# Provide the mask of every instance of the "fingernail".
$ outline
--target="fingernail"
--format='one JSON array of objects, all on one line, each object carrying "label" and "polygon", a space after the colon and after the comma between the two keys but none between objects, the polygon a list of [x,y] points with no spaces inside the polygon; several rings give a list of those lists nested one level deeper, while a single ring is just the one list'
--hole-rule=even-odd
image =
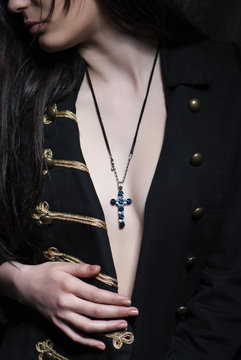
[{"label": "fingernail", "polygon": [[140,314],[139,313],[138,309],[134,308],[128,311],[128,315],[132,316],[136,316]]},{"label": "fingernail", "polygon": [[121,304],[125,306],[130,306],[131,304],[131,300],[127,299],[125,299],[121,301]]},{"label": "fingernail", "polygon": [[99,343],[96,347],[100,350],[105,350],[105,344],[101,343]]},{"label": "fingernail", "polygon": [[122,321],[118,323],[117,326],[123,328],[121,327],[127,328],[128,325],[126,321]]},{"label": "fingernail", "polygon": [[89,270],[93,272],[100,271],[100,266],[96,265],[90,265],[89,268]]}]

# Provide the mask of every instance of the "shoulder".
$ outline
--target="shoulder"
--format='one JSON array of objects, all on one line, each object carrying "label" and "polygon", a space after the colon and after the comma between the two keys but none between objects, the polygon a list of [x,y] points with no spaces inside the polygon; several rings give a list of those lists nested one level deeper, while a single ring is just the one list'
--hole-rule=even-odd
[{"label": "shoulder", "polygon": [[238,45],[234,43],[222,42],[216,42],[211,40],[207,40],[202,42],[198,45],[205,56],[206,56],[211,60],[217,61],[216,62],[216,64],[223,64],[232,62],[237,65],[239,65],[238,66],[240,70],[241,64],[241,49]]},{"label": "shoulder", "polygon": [[171,87],[182,84],[197,86],[212,84],[217,86],[221,86],[225,87],[225,84],[233,88],[241,86],[241,50],[235,43],[220,43],[209,40],[205,40],[203,41],[194,43],[171,48],[164,48],[161,50],[164,78],[166,85]]},{"label": "shoulder", "polygon": [[215,77],[219,78],[219,80],[226,80],[231,79],[236,83],[241,85],[241,48],[237,44],[233,43],[227,43],[217,42],[210,40],[206,40],[197,44],[193,45],[194,51],[197,51],[203,57],[205,65],[209,68],[210,73]]}]

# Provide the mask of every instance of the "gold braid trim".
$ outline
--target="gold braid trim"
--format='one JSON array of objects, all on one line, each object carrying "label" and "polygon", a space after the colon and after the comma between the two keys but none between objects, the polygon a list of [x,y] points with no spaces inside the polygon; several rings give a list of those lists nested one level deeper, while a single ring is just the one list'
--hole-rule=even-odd
[{"label": "gold braid trim", "polygon": [[[85,264],[84,262],[77,258],[73,256],[64,253],[60,253],[58,249],[54,247],[50,247],[47,251],[43,251],[43,254],[46,259],[50,261],[59,261],[63,262],[76,263]],[[117,279],[115,279],[109,276],[102,273],[99,273],[95,278],[101,282],[118,289],[118,283]]]},{"label": "gold braid trim", "polygon": [[43,118],[43,122],[46,126],[47,125],[51,124],[54,118],[58,118],[62,117],[71,119],[75,121],[77,124],[77,119],[76,114],[68,110],[63,110],[59,111],[56,104],[55,104],[51,106],[50,106],[45,109],[45,114]]},{"label": "gold braid trim", "polygon": [[58,118],[60,117],[69,118],[73,120],[77,123],[77,119],[76,114],[75,114],[72,112],[68,110],[65,110],[59,111],[57,109],[56,113],[56,117]]},{"label": "gold braid trim", "polygon": [[37,343],[35,347],[39,354],[38,356],[38,360],[69,360],[69,359],[63,356],[58,353],[53,349],[54,345],[52,341],[48,339],[45,340]]},{"label": "gold braid trim", "polygon": [[134,341],[134,334],[130,332],[127,331],[127,329],[123,331],[110,333],[105,335],[106,337],[111,338],[113,339],[112,343],[114,348],[118,350],[122,348],[123,344],[123,343],[128,344],[128,345],[133,343]]},{"label": "gold braid trim", "polygon": [[97,227],[102,229],[107,230],[107,228],[105,222],[99,219],[94,218],[86,216],[79,215],[67,213],[58,212],[54,212],[49,210],[49,205],[46,201],[42,201],[35,209],[35,212],[31,215],[34,219],[38,220],[38,224],[41,226],[46,226],[52,223],[54,219],[59,220],[66,221],[85,224],[88,225]]},{"label": "gold braid trim", "polygon": [[43,175],[46,175],[48,172],[49,167],[50,169],[56,166],[60,167],[69,168],[80,170],[89,173],[89,171],[86,165],[80,162],[71,160],[67,160],[53,159],[53,153],[51,149],[45,149],[43,155],[43,157],[46,161],[48,168],[48,169],[43,170]]},{"label": "gold braid trim", "polygon": [[89,173],[89,171],[86,165],[77,161],[65,160],[53,159],[54,163],[54,166],[64,167],[67,168],[71,168],[84,171],[88,173]]}]

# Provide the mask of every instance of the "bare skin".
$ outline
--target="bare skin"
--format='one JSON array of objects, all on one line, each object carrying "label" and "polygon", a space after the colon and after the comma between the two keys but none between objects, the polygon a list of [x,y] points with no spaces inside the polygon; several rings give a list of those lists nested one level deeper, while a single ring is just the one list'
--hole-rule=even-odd
[{"label": "bare skin", "polygon": [[[131,297],[133,289],[140,250],[143,230],[145,204],[160,152],[162,147],[166,116],[164,97],[161,79],[160,63],[157,63],[148,100],[138,136],[133,159],[132,159],[124,186],[125,195],[132,198],[134,204],[125,207],[126,221],[126,227],[120,230],[118,226],[117,208],[110,206],[110,198],[116,198],[117,192],[117,186],[114,175],[110,170],[110,163],[109,158],[86,78],[79,92],[76,105],[77,109],[77,116],[80,132],[80,140],[82,151],[91,174],[92,180],[104,212],[114,262],[118,278],[119,292],[124,295]],[[156,49],[150,49],[146,54],[142,53],[143,71],[138,74],[132,73],[129,78],[124,70],[114,73],[113,67],[106,70],[105,74],[101,77],[92,70],[90,73],[102,116],[103,121],[117,169],[119,177],[123,176],[143,101]],[[91,64],[92,54],[89,50],[87,55],[83,50],[82,56],[86,56]],[[131,46],[124,42],[123,46],[128,54]],[[135,53],[138,66],[138,54],[139,50]]]},{"label": "bare skin", "polygon": [[[126,195],[132,197],[134,204],[126,210],[127,225],[124,230],[119,230],[117,224],[117,212],[109,206],[109,199],[116,196],[116,185],[113,175],[110,171],[110,163],[93,107],[92,100],[85,80],[81,87],[76,105],[80,131],[81,146],[105,215],[113,258],[120,286],[120,294],[114,294],[87,284],[80,279],[95,276],[101,268],[78,264],[48,263],[32,266],[15,263],[16,267],[6,263],[0,266],[0,292],[9,297],[31,306],[52,322],[74,341],[101,349],[105,348],[104,343],[93,338],[90,333],[113,331],[126,328],[125,317],[138,315],[138,310],[131,307],[130,298],[133,288],[143,229],[145,203],[162,145],[166,115],[160,67],[158,63],[155,73],[149,99],[125,186]],[[103,117],[104,122],[119,174],[123,174],[128,154],[138,119],[156,49],[156,42],[148,46],[126,36],[118,34],[105,23],[101,16],[95,0],[77,0],[71,4],[70,10],[66,15],[62,11],[63,0],[58,0],[53,14],[44,25],[39,34],[39,42],[44,50],[51,52],[77,46],[80,54],[88,63]],[[22,13],[25,21],[38,21],[41,9],[39,0],[9,0],[9,10]],[[42,0],[42,19],[46,20],[51,4],[51,0]],[[98,158],[94,155],[98,147]],[[88,316],[97,318],[91,321]],[[86,142],[90,135],[92,141]],[[90,144],[95,144],[93,149]]]}]

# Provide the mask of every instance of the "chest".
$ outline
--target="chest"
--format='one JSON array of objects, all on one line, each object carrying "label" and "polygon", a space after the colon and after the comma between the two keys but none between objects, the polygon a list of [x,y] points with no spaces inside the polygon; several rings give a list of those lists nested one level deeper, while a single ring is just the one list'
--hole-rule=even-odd
[{"label": "chest", "polygon": [[[90,173],[93,184],[103,210],[105,217],[112,254],[118,278],[120,292],[130,296],[133,288],[143,232],[144,214],[147,197],[161,151],[164,135],[166,119],[166,111],[162,84],[154,84],[153,90],[150,94],[141,123],[135,147],[134,154],[129,166],[123,188],[125,197],[133,200],[132,204],[125,206],[125,219],[126,225],[124,229],[120,229],[118,223],[118,207],[110,205],[110,199],[116,199],[118,191],[115,175],[111,168],[109,156],[94,105],[88,88],[83,84],[77,98],[76,111],[79,128],[81,149]],[[121,181],[125,172],[129,155],[140,113],[143,99],[126,95],[115,94],[111,95],[107,89],[106,93],[102,93],[98,102],[103,122],[119,179]]]}]

